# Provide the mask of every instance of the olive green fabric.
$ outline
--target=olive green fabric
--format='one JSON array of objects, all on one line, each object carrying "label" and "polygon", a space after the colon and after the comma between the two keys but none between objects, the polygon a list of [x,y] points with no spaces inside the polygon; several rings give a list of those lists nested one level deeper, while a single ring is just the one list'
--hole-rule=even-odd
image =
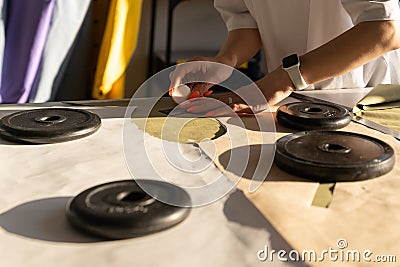
[{"label": "olive green fabric", "polygon": [[321,183],[318,187],[314,196],[314,198],[312,204],[313,206],[317,206],[325,208],[328,208],[332,200],[334,187],[335,187],[335,183]]},{"label": "olive green fabric", "polygon": [[387,127],[391,129],[396,131],[400,131],[400,108],[391,108],[389,109],[376,110],[366,111],[361,111],[361,117],[372,121]]},{"label": "olive green fabric", "polygon": [[216,119],[210,118],[188,118],[166,117],[155,117],[151,118],[134,118],[133,121],[139,128],[152,136],[168,141],[184,143],[198,143],[204,140],[214,139],[220,131],[220,123]]},{"label": "olive green fabric", "polygon": [[387,127],[393,130],[400,131],[400,85],[388,85],[382,84],[375,87],[361,100],[359,102],[354,109],[354,111],[357,115]]},{"label": "olive green fabric", "polygon": [[400,107],[400,85],[390,84],[382,84],[375,87],[362,99],[358,102],[357,107],[358,109],[366,111],[367,110],[371,110],[393,108]]}]

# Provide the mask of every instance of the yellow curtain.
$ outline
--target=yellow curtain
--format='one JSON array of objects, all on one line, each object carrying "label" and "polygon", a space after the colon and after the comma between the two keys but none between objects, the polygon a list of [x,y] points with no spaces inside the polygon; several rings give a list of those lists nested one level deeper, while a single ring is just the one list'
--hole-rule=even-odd
[{"label": "yellow curtain", "polygon": [[109,8],[105,30],[99,53],[94,81],[94,85],[91,96],[95,99],[109,99],[124,98],[125,74],[126,68],[136,48],[139,30],[142,5],[143,0],[111,0]]}]

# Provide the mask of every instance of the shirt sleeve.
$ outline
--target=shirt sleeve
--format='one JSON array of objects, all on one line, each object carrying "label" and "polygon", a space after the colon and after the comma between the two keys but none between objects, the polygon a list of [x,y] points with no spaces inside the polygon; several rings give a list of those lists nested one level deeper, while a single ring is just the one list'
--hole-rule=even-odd
[{"label": "shirt sleeve", "polygon": [[228,31],[244,28],[257,28],[257,24],[255,20],[249,11],[246,5],[243,0],[214,0],[214,6],[221,15],[227,27]]},{"label": "shirt sleeve", "polygon": [[364,21],[389,20],[400,20],[400,9],[398,0],[341,0],[342,4],[344,8],[350,16],[354,24],[357,24]]}]

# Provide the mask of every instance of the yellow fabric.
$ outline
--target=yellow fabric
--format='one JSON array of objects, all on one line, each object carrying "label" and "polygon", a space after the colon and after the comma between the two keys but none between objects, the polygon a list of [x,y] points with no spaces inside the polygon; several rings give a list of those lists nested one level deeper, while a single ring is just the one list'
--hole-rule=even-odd
[{"label": "yellow fabric", "polygon": [[361,99],[357,105],[357,108],[363,110],[386,109],[384,108],[400,107],[400,85],[394,84],[381,84],[376,86],[362,99]]},{"label": "yellow fabric", "polygon": [[396,131],[400,131],[400,85],[392,84],[382,84],[375,87],[360,101],[354,109],[354,113],[361,117],[372,121],[387,127],[391,129]]},{"label": "yellow fabric", "polygon": [[121,98],[124,96],[125,72],[131,58],[136,48],[139,30],[142,4],[142,0],[111,0],[104,34],[100,48],[97,64],[92,95],[93,99],[110,99]]},{"label": "yellow fabric", "polygon": [[173,142],[188,143],[199,143],[205,140],[210,140],[219,136],[221,126],[219,122],[212,118],[198,118],[158,117],[152,118],[134,118],[133,121],[138,128],[152,136],[161,139]]},{"label": "yellow fabric", "polygon": [[370,120],[376,123],[380,124],[393,130],[398,131],[400,132],[400,108],[391,108],[389,109],[375,110],[371,110],[361,111],[360,113],[356,113],[363,118]]},{"label": "yellow fabric", "polygon": [[318,187],[314,196],[312,203],[313,206],[317,206],[325,208],[328,208],[331,201],[332,201],[334,186],[335,188],[335,183],[320,183]]}]

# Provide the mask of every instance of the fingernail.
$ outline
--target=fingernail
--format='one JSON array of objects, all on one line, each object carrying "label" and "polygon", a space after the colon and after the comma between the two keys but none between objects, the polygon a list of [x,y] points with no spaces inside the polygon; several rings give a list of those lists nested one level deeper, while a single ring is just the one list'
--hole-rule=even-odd
[{"label": "fingernail", "polygon": [[201,107],[199,106],[193,106],[195,107],[191,107],[187,109],[187,112],[192,112],[198,109],[199,108]]},{"label": "fingernail", "polygon": [[173,87],[170,87],[169,90],[169,96],[172,96],[173,91]]},{"label": "fingernail", "polygon": [[191,99],[196,98],[200,96],[200,92],[196,90],[197,91],[194,91],[190,94],[189,99]]},{"label": "fingernail", "polygon": [[211,111],[207,113],[203,116],[210,117],[215,115],[215,112],[213,111]]},{"label": "fingernail", "polygon": [[210,90],[204,93],[205,98],[206,97],[212,94],[213,92],[213,90]]}]

